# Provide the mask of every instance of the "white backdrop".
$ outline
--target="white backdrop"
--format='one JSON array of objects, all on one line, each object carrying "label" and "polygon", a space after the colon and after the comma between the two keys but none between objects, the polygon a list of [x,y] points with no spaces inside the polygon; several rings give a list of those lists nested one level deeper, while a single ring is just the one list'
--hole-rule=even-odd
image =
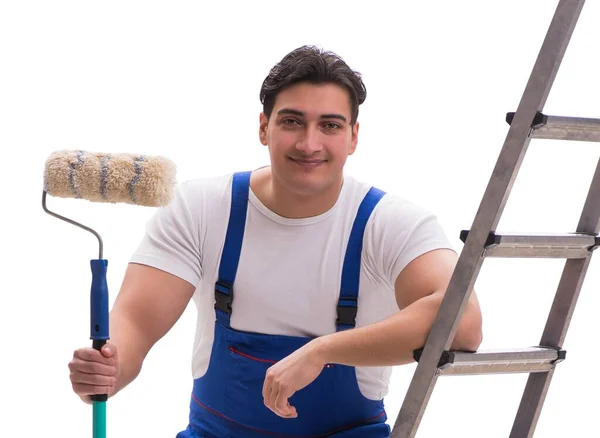
[{"label": "white backdrop", "polygon": [[[338,53],[363,74],[369,95],[360,112],[361,131],[358,151],[349,161],[347,171],[384,189],[405,196],[436,212],[460,251],[459,231],[470,227],[508,129],[504,113],[515,110],[557,4],[547,0],[487,2],[401,1],[395,3],[344,1],[290,3],[277,1],[232,2],[82,1],[4,1],[0,7],[0,142],[5,159],[0,177],[2,224],[0,327],[1,399],[0,436],[91,437],[91,409],[71,392],[67,364],[75,348],[89,345],[89,259],[98,257],[94,236],[46,215],[40,206],[44,160],[53,151],[64,148],[167,155],[177,163],[179,181],[251,168],[268,163],[267,151],[258,143],[259,88],[268,70],[287,52],[305,43],[319,44]],[[499,226],[499,231],[573,232],[599,155],[598,144],[533,140]],[[192,304],[171,332],[152,350],[137,381],[108,403],[108,432],[110,437],[172,437],[186,425],[191,378],[190,363],[195,313]],[[483,348],[537,345],[564,262],[557,260],[489,260],[485,262],[476,286],[486,320]],[[600,389],[593,367],[600,361],[597,340],[599,264],[593,260],[566,340],[567,360],[559,366],[540,419],[536,437],[598,436],[597,394]],[[440,378],[417,436],[507,437],[527,375]],[[545,109],[548,115],[600,117],[597,51],[599,4],[590,0],[584,9]],[[141,207],[98,205],[83,201],[50,199],[49,207],[98,229],[105,241],[112,304],[128,261],[153,210]],[[386,405],[393,425],[415,366],[397,367]]]}]

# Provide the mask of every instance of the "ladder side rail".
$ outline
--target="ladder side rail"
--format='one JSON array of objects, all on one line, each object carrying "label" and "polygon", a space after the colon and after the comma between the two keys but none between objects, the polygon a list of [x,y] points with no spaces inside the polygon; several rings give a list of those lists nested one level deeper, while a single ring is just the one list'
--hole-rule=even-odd
[{"label": "ladder side rail", "polygon": [[[540,345],[549,347],[562,348],[587,270],[594,251],[590,250],[587,257],[583,259],[570,259],[566,261],[553,303],[541,338]],[[532,437],[535,431],[548,390],[554,374],[554,369],[546,373],[536,374],[530,374],[514,421],[510,436],[511,438]],[[577,232],[597,235],[600,230],[600,161],[599,159],[588,193],[577,228]]]}]

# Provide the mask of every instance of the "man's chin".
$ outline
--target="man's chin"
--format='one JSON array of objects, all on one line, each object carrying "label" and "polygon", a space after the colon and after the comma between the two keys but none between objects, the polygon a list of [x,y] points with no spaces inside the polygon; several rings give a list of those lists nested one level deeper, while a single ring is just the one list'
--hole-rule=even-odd
[{"label": "man's chin", "polygon": [[331,189],[332,183],[331,179],[323,176],[324,175],[304,174],[298,174],[288,179],[288,187],[297,194],[303,196],[319,196]]}]

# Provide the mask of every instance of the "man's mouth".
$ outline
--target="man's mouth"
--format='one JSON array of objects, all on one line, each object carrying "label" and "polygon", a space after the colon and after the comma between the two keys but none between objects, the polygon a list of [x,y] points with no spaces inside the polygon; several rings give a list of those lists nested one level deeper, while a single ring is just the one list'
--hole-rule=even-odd
[{"label": "man's mouth", "polygon": [[307,159],[292,157],[287,157],[291,160],[299,164],[310,165],[317,165],[326,162],[326,160],[322,159]]}]

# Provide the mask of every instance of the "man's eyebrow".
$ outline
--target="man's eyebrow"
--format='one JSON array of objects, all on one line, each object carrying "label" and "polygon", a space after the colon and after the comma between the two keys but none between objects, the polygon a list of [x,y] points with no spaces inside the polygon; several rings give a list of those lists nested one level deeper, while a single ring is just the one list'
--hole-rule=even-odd
[{"label": "man's eyebrow", "polygon": [[331,114],[325,114],[321,115],[321,118],[324,119],[336,119],[340,120],[344,122],[348,122],[347,121],[346,117],[340,114],[337,114],[333,113]]},{"label": "man's eyebrow", "polygon": [[305,114],[301,111],[287,108],[283,108],[278,111],[278,115],[282,115],[286,114],[295,115],[303,117],[304,115]]},{"label": "man's eyebrow", "polygon": [[[278,115],[282,115],[287,114],[303,117],[306,115],[301,111],[297,110],[288,108],[284,108],[278,111]],[[332,114],[324,114],[319,117],[322,119],[337,119],[342,121],[347,122],[347,121],[346,117],[340,114],[330,113]]]}]

